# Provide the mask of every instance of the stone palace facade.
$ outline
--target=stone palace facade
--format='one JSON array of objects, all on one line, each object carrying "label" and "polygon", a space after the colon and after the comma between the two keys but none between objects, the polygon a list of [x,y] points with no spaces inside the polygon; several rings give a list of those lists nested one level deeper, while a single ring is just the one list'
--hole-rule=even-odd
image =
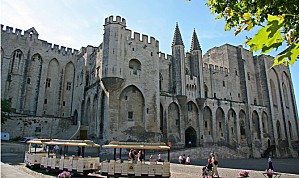
[{"label": "stone palace facade", "polygon": [[291,156],[295,157],[299,149],[298,132],[298,116],[290,71],[288,66],[282,66],[272,67],[273,57],[264,55],[255,56],[249,51],[241,46],[234,46],[227,44],[210,49],[203,55],[195,30],[192,37],[190,53],[186,51],[178,25],[176,25],[172,45],[172,55],[166,55],[159,50],[159,41],[152,37],[133,32],[126,27],[126,22],[125,18],[111,16],[105,19],[103,41],[99,46],[92,46],[82,47],[80,51],[50,43],[38,38],[38,32],[33,28],[23,32],[19,29],[1,26],[1,99],[7,99],[11,101],[13,113],[12,118],[2,125],[2,131],[9,132],[11,137],[34,136],[46,138],[71,138],[92,139],[102,143],[113,140],[130,141],[140,141],[171,142],[174,147],[217,145],[224,146],[248,153],[248,157],[259,157],[272,151],[278,156],[282,157]]}]

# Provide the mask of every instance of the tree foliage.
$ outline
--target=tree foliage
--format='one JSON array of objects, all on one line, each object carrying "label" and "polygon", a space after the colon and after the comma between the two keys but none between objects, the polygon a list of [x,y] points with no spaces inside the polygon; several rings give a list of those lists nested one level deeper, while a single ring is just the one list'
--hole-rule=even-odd
[{"label": "tree foliage", "polygon": [[10,119],[10,115],[9,114],[11,111],[11,102],[8,100],[1,100],[1,124],[6,123],[4,122],[8,119]]},{"label": "tree foliage", "polygon": [[234,29],[234,34],[237,35],[244,30],[249,31],[254,27],[260,26],[260,30],[252,38],[248,38],[245,43],[250,46],[250,51],[261,51],[261,53],[267,53],[275,49],[283,48],[285,42],[286,48],[275,57],[274,61],[274,65],[285,64],[293,64],[298,59],[299,51],[299,0],[265,0],[261,1],[257,0],[209,0],[206,4],[211,10],[212,14],[218,14],[217,19],[225,19],[226,23],[224,29],[229,30]]}]

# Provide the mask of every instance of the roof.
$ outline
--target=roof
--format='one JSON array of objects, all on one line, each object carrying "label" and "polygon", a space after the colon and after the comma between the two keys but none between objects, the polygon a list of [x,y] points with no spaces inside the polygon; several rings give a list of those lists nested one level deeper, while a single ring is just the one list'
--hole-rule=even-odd
[{"label": "roof", "polygon": [[100,147],[100,145],[93,142],[94,141],[88,140],[69,140],[51,139],[35,139],[33,140],[27,141],[28,144],[41,144],[50,145],[67,146],[76,146],[93,147]]},{"label": "roof", "polygon": [[177,45],[184,45],[183,42],[179,28],[178,23],[176,25],[173,41],[172,46]]},{"label": "roof", "polygon": [[194,28],[192,39],[191,47],[190,51],[197,50],[201,50],[201,48],[198,40],[197,35],[195,31],[195,30]]},{"label": "roof", "polygon": [[103,148],[117,148],[134,149],[152,150],[170,150],[170,147],[168,146],[164,143],[154,143],[136,142],[124,142],[112,141],[107,145],[103,145]]}]

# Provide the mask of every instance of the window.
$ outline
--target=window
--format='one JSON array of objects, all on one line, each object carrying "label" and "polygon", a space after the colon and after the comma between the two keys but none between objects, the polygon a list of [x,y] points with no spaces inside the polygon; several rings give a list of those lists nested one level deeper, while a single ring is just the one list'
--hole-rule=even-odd
[{"label": "window", "polygon": [[27,84],[30,84],[31,83],[30,78],[27,78]]},{"label": "window", "polygon": [[248,80],[250,80],[250,73],[248,71],[247,76]]},{"label": "window", "polygon": [[151,56],[153,56],[153,52],[151,52]]},{"label": "window", "polygon": [[149,112],[149,108],[145,109],[147,110],[147,115]]},{"label": "window", "polygon": [[67,82],[67,88],[65,89],[70,90],[71,90],[71,82]]},{"label": "window", "polygon": [[254,100],[254,105],[257,105],[257,101],[255,97]]},{"label": "window", "polygon": [[44,104],[47,104],[47,99],[45,99],[44,102]]},{"label": "window", "polygon": [[65,101],[63,101],[63,106],[65,106]]},{"label": "window", "polygon": [[132,51],[134,51],[134,48],[132,48]]},{"label": "window", "polygon": [[129,112],[128,113],[128,119],[129,121],[133,121],[133,112],[131,111]]},{"label": "window", "polygon": [[238,95],[239,99],[241,95],[240,94],[239,92]]},{"label": "window", "polygon": [[235,74],[237,77],[238,75],[238,71],[236,69]]},{"label": "window", "polygon": [[208,124],[206,120],[205,122],[205,128],[209,127],[208,126]]},{"label": "window", "polygon": [[214,98],[216,98],[216,93],[214,93]]},{"label": "window", "polygon": [[128,98],[128,96],[125,96],[125,100],[129,99]]},{"label": "window", "polygon": [[222,122],[219,122],[219,126],[220,130],[222,126],[221,123]]},{"label": "window", "polygon": [[50,87],[51,80],[52,79],[48,78],[46,80],[46,86],[47,88]]},{"label": "window", "polygon": [[223,81],[223,87],[225,87],[225,81]]}]

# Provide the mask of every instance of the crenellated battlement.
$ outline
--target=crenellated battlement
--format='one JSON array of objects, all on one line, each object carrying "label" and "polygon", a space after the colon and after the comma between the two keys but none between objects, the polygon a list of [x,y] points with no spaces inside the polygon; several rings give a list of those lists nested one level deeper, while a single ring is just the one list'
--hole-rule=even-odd
[{"label": "crenellated battlement", "polygon": [[[133,32],[129,29],[126,29],[126,35],[128,36],[127,40],[129,41],[142,42],[146,45],[152,45],[154,47],[159,47],[159,41],[157,40],[153,37],[148,37],[148,35],[141,34],[137,32]],[[144,46],[145,49],[148,46]]]},{"label": "crenellated battlement", "polygon": [[79,54],[79,51],[75,49],[69,48],[64,46],[60,46],[56,44],[48,43],[47,41],[43,41],[43,47],[48,53],[49,51],[50,50],[55,53],[63,55],[75,55],[75,56]]},{"label": "crenellated battlement", "polygon": [[217,72],[229,73],[229,69],[225,67],[211,64],[205,63],[203,65],[203,70],[209,70]]},{"label": "crenellated battlement", "polygon": [[170,60],[172,56],[168,54],[165,56],[165,53],[160,53],[159,55],[159,59],[162,60]]},{"label": "crenellated battlement", "polygon": [[49,50],[58,54],[67,55],[78,55],[78,50],[70,48],[67,48],[63,46],[60,46],[56,44],[52,45],[52,43],[48,43],[48,42],[44,40],[38,39],[38,34],[36,30],[33,27],[23,32],[23,30],[16,28],[15,29],[12,27],[6,26],[4,30],[4,24],[1,24],[1,28],[2,34],[5,33],[9,34],[10,35],[14,35],[18,37],[17,40],[21,39],[32,40],[32,38],[38,40],[35,42],[39,43],[40,42],[44,50],[47,50],[45,51],[49,52]]},{"label": "crenellated battlement", "polygon": [[126,24],[126,20],[125,19],[120,17],[121,16],[116,16],[115,20],[114,17],[115,16],[110,16],[106,18],[105,19],[105,25],[114,24],[119,24],[124,26],[125,28]]}]

